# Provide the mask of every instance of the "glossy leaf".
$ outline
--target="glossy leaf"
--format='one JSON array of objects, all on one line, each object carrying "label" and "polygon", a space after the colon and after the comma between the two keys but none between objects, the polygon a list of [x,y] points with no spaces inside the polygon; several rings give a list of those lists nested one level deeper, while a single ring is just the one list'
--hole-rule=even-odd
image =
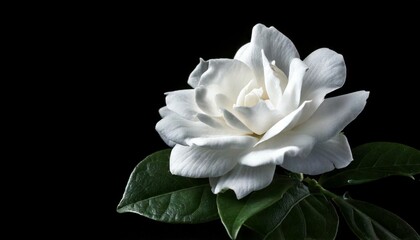
[{"label": "glossy leaf", "polygon": [[217,205],[220,217],[230,237],[235,240],[240,229],[245,222],[254,215],[263,210],[269,207],[281,199],[288,189],[300,183],[297,181],[288,177],[281,176],[273,180],[273,181],[269,186],[261,190],[253,192],[246,197],[240,200],[237,199],[233,191],[230,190],[223,193],[218,194],[217,199]]},{"label": "glossy leaf", "polygon": [[360,201],[350,199],[334,198],[334,202],[338,205],[343,216],[352,231],[361,239],[370,239],[393,240],[403,239],[406,240],[420,240],[420,237],[412,227],[398,216],[386,210],[372,204]]},{"label": "glossy leaf", "polygon": [[200,179],[186,178],[173,175],[169,172],[169,163],[170,149],[156,152],[148,156],[137,165],[131,174],[122,199],[118,205],[117,211],[121,213],[126,212],[136,213],[154,220],[171,223],[196,223],[207,222],[218,218],[216,202],[216,195],[213,194],[207,179]]},{"label": "glossy leaf", "polygon": [[310,194],[308,188],[304,185],[302,183],[298,183],[289,188],[284,194],[282,198],[269,207],[256,214],[252,217],[246,221],[245,226],[264,236],[266,236],[277,228],[293,207]]},{"label": "glossy leaf", "polygon": [[337,233],[339,221],[337,213],[332,203],[325,198],[322,194],[314,194],[305,198],[292,208],[290,212],[282,222],[280,226],[265,239],[270,240],[307,239],[328,240],[334,240]]},{"label": "glossy leaf", "polygon": [[372,143],[368,143],[357,147],[353,150],[353,156],[354,160],[350,165],[345,168],[330,172],[321,176],[319,182],[323,187],[328,188],[365,183],[389,176],[396,175],[407,176],[413,178],[413,175],[420,173],[420,151],[416,149],[399,143],[381,142],[376,142]]}]

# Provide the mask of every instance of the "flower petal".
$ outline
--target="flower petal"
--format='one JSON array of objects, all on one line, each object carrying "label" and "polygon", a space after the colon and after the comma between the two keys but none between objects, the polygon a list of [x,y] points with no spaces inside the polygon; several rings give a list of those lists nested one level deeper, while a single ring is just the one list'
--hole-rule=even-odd
[{"label": "flower petal", "polygon": [[288,83],[286,87],[283,95],[281,99],[279,109],[282,114],[285,115],[295,110],[300,104],[302,87],[302,83],[305,73],[308,68],[306,64],[298,58],[294,58],[291,62],[290,67]]},{"label": "flower petal", "polygon": [[227,109],[231,110],[232,109],[234,104],[233,104],[231,99],[225,95],[223,94],[218,94],[216,95],[215,96],[215,102],[216,106],[220,109]]},{"label": "flower petal", "polygon": [[247,64],[253,71],[260,86],[263,86],[264,81],[263,76],[263,71],[261,50],[263,50],[267,58],[275,61],[276,65],[288,76],[290,61],[294,58],[299,58],[299,55],[292,41],[276,29],[273,27],[268,28],[262,24],[258,24],[253,27],[251,39],[250,43],[242,47],[235,56],[235,58]]},{"label": "flower petal", "polygon": [[232,113],[225,109],[224,111],[223,109],[223,116],[226,122],[226,124],[234,129],[236,129],[244,134],[252,134],[253,132],[246,126],[235,116]]},{"label": "flower petal", "polygon": [[339,134],[334,137],[324,142],[315,145],[309,155],[303,158],[299,156],[292,157],[290,156],[286,156],[281,166],[286,169],[298,173],[302,173],[312,175],[316,175],[324,173],[332,170],[336,168],[342,168],[347,166],[353,159],[350,147],[347,139],[344,134]]},{"label": "flower petal", "polygon": [[197,178],[214,177],[222,176],[234,168],[237,164],[237,158],[238,150],[234,150],[226,151],[225,149],[221,151],[197,146],[188,146],[176,145],[172,150],[170,157],[170,172],[175,175]]},{"label": "flower petal", "polygon": [[305,75],[303,81],[301,97],[301,101],[308,100],[321,97],[323,98],[326,94],[343,86],[346,76],[346,67],[343,56],[339,54],[332,50],[326,48],[322,48],[313,52],[304,59],[304,61],[309,68]]},{"label": "flower petal", "polygon": [[[170,110],[169,110],[166,106],[159,109],[159,113],[162,118],[162,119],[169,115],[174,114],[176,115],[177,114]],[[160,134],[160,136],[165,143],[169,146],[171,147],[175,146],[176,143],[168,138],[166,135]]]},{"label": "flower petal", "polygon": [[267,164],[282,164],[285,155],[295,156],[297,155],[306,156],[311,150],[315,143],[315,139],[310,136],[302,134],[296,134],[293,132],[286,132],[278,135],[250,149],[239,156],[239,161],[241,164],[253,167],[259,166]]},{"label": "flower petal", "polygon": [[166,104],[169,109],[175,112],[183,117],[187,119],[191,119],[192,120],[196,118],[197,113],[200,113],[201,111],[197,105],[195,101],[195,94],[193,89],[190,89],[186,90],[180,90],[166,93]]},{"label": "flower petal", "polygon": [[248,66],[241,62],[237,60],[231,59],[213,59],[208,61],[208,68],[206,72],[202,75],[200,81],[199,86],[214,86],[219,88],[222,93],[229,93],[229,95],[237,96],[240,91],[250,80],[254,78],[253,74],[251,70]]},{"label": "flower petal", "polygon": [[187,145],[188,140],[192,138],[204,137],[215,136],[222,136],[231,133],[237,133],[231,129],[223,128],[213,128],[205,124],[200,121],[191,121],[184,118],[173,112],[168,112],[166,116],[159,121],[156,125],[156,130],[162,138],[167,140],[165,142],[171,141],[178,144]]},{"label": "flower petal", "polygon": [[165,107],[162,107],[158,110],[159,114],[161,117],[162,118],[163,118],[170,114],[173,114],[173,111],[169,110],[167,106],[163,106]]},{"label": "flower petal", "polygon": [[246,106],[246,100],[245,100],[247,95],[254,89],[259,87],[256,81],[254,80],[252,80],[248,82],[248,84],[243,87],[237,96],[236,104],[234,105],[241,106]]},{"label": "flower petal", "polygon": [[313,105],[312,106],[311,101],[306,101],[294,111],[289,114],[283,118],[271,127],[261,138],[257,145],[262,143],[270,139],[280,133],[284,131],[286,131],[294,127],[299,121],[301,116],[307,111],[314,111],[310,109]]},{"label": "flower petal", "polygon": [[317,139],[317,142],[322,142],[327,140],[338,134],[340,132],[352,121],[359,115],[366,105],[366,101],[370,93],[366,91],[359,91],[352,93],[330,98],[325,99],[313,115],[306,121],[293,129],[297,133],[309,135]]},{"label": "flower petal", "polygon": [[209,66],[208,61],[204,61],[201,57],[199,61],[199,63],[196,67],[191,73],[188,80],[188,83],[191,87],[196,88],[199,84],[202,74],[207,71]]},{"label": "flower petal", "polygon": [[252,132],[248,129],[249,130],[244,130],[240,128],[237,126],[234,127],[227,123],[224,117],[212,117],[205,114],[198,114],[197,117],[199,121],[213,128],[218,129],[222,129],[222,130],[225,134],[236,135],[243,135],[252,134]]},{"label": "flower petal", "polygon": [[208,115],[199,113],[197,116],[198,120],[207,125],[214,128],[222,128],[226,127],[226,125],[223,120],[223,118],[217,117],[212,117]]},{"label": "flower petal", "polygon": [[[262,62],[264,70],[265,89],[269,98],[271,102],[274,106],[278,106],[278,105],[283,93],[281,86],[281,82],[287,82],[287,78],[286,76],[280,69],[276,68],[274,69],[272,65],[266,57],[263,50],[261,50],[262,52]],[[281,71],[276,73],[276,71],[274,70]]]},{"label": "flower petal", "polygon": [[206,137],[200,138],[195,138],[191,139],[188,141],[188,145],[192,146],[192,145],[196,146],[209,148],[212,149],[244,149],[248,148],[252,146],[258,141],[257,138],[249,136],[237,136],[233,135],[231,136]]},{"label": "flower petal", "polygon": [[[161,107],[159,110],[159,114],[162,118],[162,119],[172,114],[176,115],[176,113],[170,110],[169,109],[166,105],[165,107]],[[169,137],[163,134],[160,134],[158,130],[158,132],[163,141],[170,147],[171,147],[175,146],[176,142],[173,141],[168,138]],[[157,124],[156,125],[157,127]]]},{"label": "flower petal", "polygon": [[234,59],[241,59],[242,55],[243,53],[244,55],[245,50],[249,47],[250,43],[247,43],[245,44],[239,48],[234,57]]},{"label": "flower petal", "polygon": [[240,106],[234,107],[234,115],[251,130],[255,133],[260,135],[263,134],[277,122],[282,116],[279,111],[270,109],[265,101],[261,101],[254,106],[250,107],[246,107]]},{"label": "flower petal", "polygon": [[208,61],[208,68],[206,72],[202,74],[199,83],[196,87],[196,101],[198,106],[205,112],[211,115],[219,116],[221,114],[216,103],[216,96],[224,95],[223,104],[233,106],[236,101],[236,98],[240,92],[254,77],[253,73],[249,67],[240,61],[229,59],[215,59]]},{"label": "flower petal", "polygon": [[217,178],[210,178],[210,184],[212,188],[213,193],[217,194],[224,190],[228,189],[232,189],[235,193],[237,198],[240,199],[244,197],[250,193],[264,188],[269,185],[272,181],[276,166],[277,165],[271,164],[261,166],[257,167],[250,167],[241,165],[237,165],[234,169],[225,175]]},{"label": "flower petal", "polygon": [[205,113],[214,116],[220,116],[220,112],[214,101],[214,94],[211,94],[209,90],[205,87],[203,86],[199,86],[195,88],[195,100],[200,109]]},{"label": "flower petal", "polygon": [[[257,166],[269,163],[282,164],[285,156],[299,156],[303,158],[309,154],[316,142],[323,142],[335,136],[363,110],[369,92],[361,91],[328,99],[327,98],[324,102],[309,120],[287,132],[283,132],[265,141],[261,141],[255,147],[250,149],[249,152],[240,157],[240,163],[249,166]],[[280,123],[277,127],[282,127]]]}]

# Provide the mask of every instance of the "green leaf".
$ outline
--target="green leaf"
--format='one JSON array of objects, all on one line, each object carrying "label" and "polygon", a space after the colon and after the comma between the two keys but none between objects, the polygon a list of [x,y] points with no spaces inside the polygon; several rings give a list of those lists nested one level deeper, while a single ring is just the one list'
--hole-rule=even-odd
[{"label": "green leaf", "polygon": [[280,224],[294,206],[310,194],[307,187],[301,183],[298,183],[287,189],[282,198],[269,207],[261,211],[253,216],[245,222],[245,226],[264,236],[265,236],[274,231]]},{"label": "green leaf", "polygon": [[169,172],[169,163],[170,149],[153,153],[140,162],[135,168],[131,174],[122,199],[118,205],[117,210],[119,213],[128,212],[136,213],[154,220],[171,223],[198,223],[207,222],[218,218],[216,199],[216,195],[212,193],[207,179],[197,179],[181,177],[173,175]]},{"label": "green leaf", "polygon": [[412,227],[398,216],[386,210],[372,204],[351,199],[333,198],[334,202],[338,205],[343,216],[352,231],[361,239],[368,239],[395,240],[399,239],[410,240],[420,240],[420,237]]},{"label": "green leaf", "polygon": [[283,197],[284,193],[290,188],[299,183],[300,182],[285,176],[275,178],[269,186],[261,190],[253,192],[246,197],[240,200],[237,199],[233,191],[230,190],[223,193],[219,193],[217,197],[217,206],[221,220],[227,231],[227,232],[231,239],[235,239],[241,227],[250,217],[272,205]]},{"label": "green leaf", "polygon": [[291,209],[290,213],[286,217],[278,228],[265,239],[271,240],[305,239],[331,240],[335,239],[337,233],[339,221],[337,213],[332,203],[325,198],[322,194],[312,194],[301,201]]},{"label": "green leaf", "polygon": [[356,147],[353,151],[353,155],[354,161],[347,167],[339,170],[335,170],[321,176],[319,182],[322,186],[328,188],[365,183],[389,176],[396,175],[407,176],[414,179],[413,175],[420,173],[420,151],[416,149],[399,143],[381,142],[372,142]]}]

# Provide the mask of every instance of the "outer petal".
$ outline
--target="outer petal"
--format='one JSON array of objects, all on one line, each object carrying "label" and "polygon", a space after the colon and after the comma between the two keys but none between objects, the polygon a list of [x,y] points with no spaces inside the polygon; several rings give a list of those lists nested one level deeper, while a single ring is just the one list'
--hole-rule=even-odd
[{"label": "outer petal", "polygon": [[353,159],[350,147],[346,137],[342,134],[339,134],[334,137],[322,143],[316,144],[311,152],[308,156],[304,157],[296,156],[294,157],[286,156],[281,166],[286,169],[298,173],[302,173],[312,175],[316,175],[324,173],[332,170],[336,168],[342,168],[347,166]]},{"label": "outer petal", "polygon": [[291,132],[280,134],[262,143],[253,148],[248,149],[248,151],[239,156],[239,161],[241,164],[253,167],[259,166],[267,164],[282,164],[285,156],[287,155],[292,156],[300,155],[301,156],[305,156],[310,153],[315,143],[315,139],[310,136],[302,134],[296,134]]},{"label": "outer petal", "polygon": [[324,100],[325,96],[330,92],[341,87],[344,84],[346,76],[346,67],[344,61],[343,56],[327,48],[321,48],[311,53],[304,61],[309,67],[305,75],[302,83],[301,102],[303,101],[312,100],[310,111],[305,111],[301,117],[298,124],[302,123],[311,117],[311,116]]},{"label": "outer petal", "polygon": [[[159,111],[160,116],[163,118],[172,114],[177,114],[167,108],[167,106],[164,107],[160,108]],[[176,143],[171,140],[167,138],[168,137],[160,133],[160,135],[162,139],[168,146],[172,147],[176,145]]]},{"label": "outer petal", "polygon": [[235,56],[235,58],[245,63],[252,68],[259,83],[262,87],[264,82],[263,75],[263,71],[261,50],[264,50],[266,57],[271,60],[274,60],[277,66],[288,76],[290,61],[294,58],[299,58],[299,55],[292,41],[276,29],[273,27],[268,28],[262,24],[258,24],[253,27],[251,41],[249,44],[242,47]]},{"label": "outer petal", "polygon": [[201,57],[199,63],[196,67],[191,73],[188,80],[188,83],[191,87],[196,88],[198,85],[200,81],[202,74],[207,71],[209,66],[208,61],[204,61]]},{"label": "outer petal", "polygon": [[163,106],[165,107],[160,108],[158,112],[159,112],[159,115],[163,118],[169,115],[174,113],[173,111],[169,110],[167,106]]},{"label": "outer petal", "polygon": [[182,90],[170,92],[166,93],[166,104],[169,109],[175,112],[183,117],[187,119],[191,119],[192,120],[196,118],[197,113],[201,113],[201,111],[198,107],[195,101],[195,94],[193,89],[189,89],[187,90]]},{"label": "outer petal", "polygon": [[195,138],[188,140],[187,144],[191,146],[191,145],[203,147],[214,149],[229,149],[227,150],[234,149],[244,149],[248,148],[252,146],[258,141],[257,138],[250,136],[220,136],[218,137]]},{"label": "outer petal", "polygon": [[249,47],[250,43],[247,43],[245,44],[241,47],[239,48],[234,57],[234,59],[240,59],[242,55],[243,53],[244,55],[245,50]]},{"label": "outer petal", "polygon": [[236,97],[240,91],[254,76],[251,70],[248,66],[241,62],[233,59],[213,59],[208,61],[208,68],[206,72],[202,75],[199,85],[208,87],[209,86],[214,86],[219,88],[222,93],[228,93]]},{"label": "outer petal", "polygon": [[238,150],[234,150],[226,151],[226,149],[220,150],[222,151],[194,146],[187,146],[175,145],[170,156],[170,170],[172,174],[188,177],[198,178],[213,177],[218,177],[223,175],[232,170],[237,163],[237,158]]},{"label": "outer petal", "polygon": [[207,125],[214,128],[224,128],[227,126],[223,119],[219,117],[212,117],[208,115],[199,113],[197,116],[198,120]]},{"label": "outer petal", "polygon": [[216,94],[212,93],[209,89],[203,86],[197,86],[195,89],[195,100],[200,109],[207,114],[211,115],[212,116],[220,116],[220,111],[218,108],[214,99]]},{"label": "outer petal", "polygon": [[[217,104],[223,102],[223,105],[227,105],[229,101],[231,107],[236,101],[236,99],[240,92],[254,77],[253,73],[249,67],[240,61],[229,59],[215,59],[208,62],[208,68],[206,72],[202,74],[199,83],[196,87],[196,101],[199,107],[205,112],[211,115],[219,115],[220,113]],[[221,99],[216,100],[216,96],[219,96],[224,95],[222,102]]]},{"label": "outer petal", "polygon": [[301,97],[301,101],[313,99],[321,97],[322,99],[328,93],[343,86],[346,76],[346,67],[343,56],[339,54],[332,50],[326,48],[322,48],[313,52],[307,57],[303,60],[309,68],[305,75],[303,81]]},{"label": "outer petal", "polygon": [[210,178],[210,184],[212,188],[212,192],[216,194],[226,189],[232,189],[235,193],[238,199],[242,198],[254,191],[262,189],[269,185],[272,181],[276,166],[277,165],[271,164],[261,166],[257,167],[250,167],[241,165],[237,165],[232,171],[221,177],[217,178]]},{"label": "outer petal", "polygon": [[237,133],[229,128],[213,128],[206,124],[200,121],[191,121],[184,118],[173,112],[171,114],[166,112],[171,110],[164,111],[167,115],[157,123],[155,128],[165,142],[173,142],[178,144],[187,145],[189,140],[193,138],[204,137],[216,136],[220,136]]},{"label": "outer petal", "polygon": [[297,127],[293,129],[296,133],[309,135],[316,138],[317,142],[322,142],[327,140],[338,134],[340,132],[352,121],[359,115],[364,108],[370,92],[363,91],[359,91],[348,94],[326,99],[312,116],[312,117]]}]

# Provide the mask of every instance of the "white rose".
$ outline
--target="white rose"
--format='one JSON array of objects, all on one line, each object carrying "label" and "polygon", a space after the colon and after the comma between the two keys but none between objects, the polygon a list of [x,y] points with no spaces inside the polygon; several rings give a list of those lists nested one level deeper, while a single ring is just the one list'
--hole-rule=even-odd
[{"label": "white rose", "polygon": [[335,97],[325,98],[326,94],[341,87],[345,83],[346,69],[343,56],[327,48],[319,49],[313,52],[302,61],[293,43],[275,28],[258,24],[253,28],[251,41],[240,48],[233,59],[212,59],[208,61],[201,60],[188,79],[188,84],[193,88],[166,93],[166,106],[159,110],[162,118],[156,125],[156,129],[164,141],[173,148],[170,158],[170,170],[172,174],[196,178],[209,178],[212,191],[216,194],[226,189],[232,189],[239,200],[252,192],[263,188],[271,183],[277,165],[293,172],[314,175],[345,167],[353,160],[349,144],[346,138],[341,132],[363,109],[369,94],[365,90]]}]

